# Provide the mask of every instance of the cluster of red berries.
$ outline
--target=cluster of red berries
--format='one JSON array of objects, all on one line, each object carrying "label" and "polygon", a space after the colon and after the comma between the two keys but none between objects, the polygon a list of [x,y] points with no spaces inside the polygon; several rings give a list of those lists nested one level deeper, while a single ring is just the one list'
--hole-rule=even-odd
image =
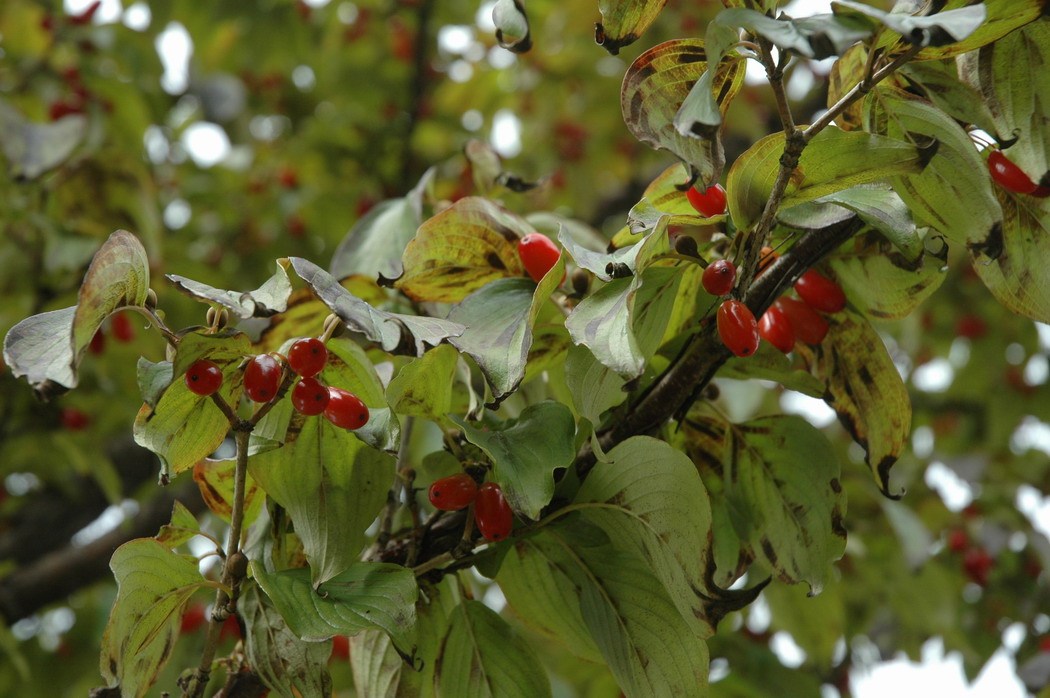
[{"label": "cluster of red berries", "polygon": [[518,243],[518,255],[528,274],[538,284],[546,274],[557,262],[560,257],[561,253],[557,246],[547,237],[539,233],[530,233],[521,238]]},{"label": "cluster of red berries", "polygon": [[[758,347],[760,339],[764,339],[783,353],[789,353],[797,341],[815,345],[822,342],[830,327],[820,313],[833,313],[841,311],[846,306],[846,298],[841,286],[816,270],[810,269],[795,282],[794,288],[801,300],[785,296],[779,299],[757,320],[747,306],[738,300],[730,299],[723,301],[717,312],[717,328],[723,344],[736,356],[745,357],[754,354]],[[719,260],[705,267],[701,283],[707,292],[718,297],[727,295],[732,289],[736,275],[735,265],[727,260]],[[776,253],[767,247],[762,249],[759,274],[775,259]]]},{"label": "cluster of red berries", "polygon": [[999,150],[992,150],[989,156],[988,163],[989,170],[993,180],[1002,187],[1013,192],[1043,198],[1050,197],[1050,186],[1041,186],[1036,183],[1018,166]]},{"label": "cluster of red berries", "polygon": [[513,514],[504,496],[500,486],[496,483],[486,482],[479,487],[473,477],[466,473],[458,473],[435,481],[428,490],[429,501],[437,509],[444,511],[455,511],[463,509],[473,504],[475,522],[483,537],[488,541],[497,542],[506,539],[512,530],[513,522]]},{"label": "cluster of red berries", "polygon": [[[357,396],[348,391],[326,385],[316,378],[328,361],[328,351],[323,341],[316,338],[299,339],[290,347],[286,366],[300,378],[293,387],[291,396],[293,407],[302,414],[309,416],[322,414],[335,425],[347,429],[358,429],[365,425],[369,418],[368,408]],[[244,386],[247,397],[253,402],[266,403],[276,398],[284,376],[284,367],[278,357],[272,354],[261,354],[250,358],[244,370]],[[221,368],[211,360],[201,359],[191,364],[184,377],[188,388],[197,395],[210,396],[221,387],[223,377]]]}]

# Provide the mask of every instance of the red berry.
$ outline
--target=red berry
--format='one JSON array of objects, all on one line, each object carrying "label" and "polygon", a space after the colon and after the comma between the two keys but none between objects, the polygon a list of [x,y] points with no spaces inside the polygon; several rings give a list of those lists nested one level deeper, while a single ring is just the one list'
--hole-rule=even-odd
[{"label": "red berry", "polygon": [[993,150],[990,154],[988,160],[988,166],[993,180],[1004,188],[1010,191],[1023,194],[1031,194],[1037,189],[1037,185],[1021,169],[999,150]]},{"label": "red berry", "polygon": [[973,547],[966,551],[963,560],[963,568],[968,577],[975,583],[982,587],[987,585],[988,579],[988,575],[994,564],[994,559],[982,548]]},{"label": "red berry", "polygon": [[538,283],[557,262],[561,254],[558,248],[548,237],[538,233],[530,233],[519,240],[518,247],[519,258],[532,279]]},{"label": "red berry", "polygon": [[81,410],[70,407],[64,407],[60,413],[60,422],[65,429],[71,431],[80,431],[87,427],[91,420],[89,416]]},{"label": "red berry", "polygon": [[111,326],[111,332],[115,339],[120,342],[129,342],[133,340],[135,336],[135,331],[131,321],[126,313],[120,313],[112,317]]},{"label": "red berry", "polygon": [[478,490],[475,502],[475,521],[481,534],[486,540],[496,542],[506,539],[512,530],[513,522],[513,514],[498,484],[489,482],[482,485]]},{"label": "red berry", "polygon": [[255,402],[268,402],[276,395],[279,388],[283,372],[281,365],[274,357],[268,354],[260,354],[252,358],[245,369],[244,376],[244,384],[245,392],[249,399]]},{"label": "red berry", "polygon": [[278,173],[278,180],[281,186],[287,189],[295,189],[299,186],[299,182],[297,172],[292,167],[283,167]]},{"label": "red berry", "polygon": [[367,423],[369,418],[369,411],[367,406],[353,393],[337,388],[329,387],[329,400],[324,410],[325,417],[336,426],[351,430],[359,429]]},{"label": "red berry", "polygon": [[977,339],[986,335],[988,330],[987,323],[978,315],[971,313],[967,313],[958,319],[955,326],[955,332],[957,336],[963,337],[969,339]]},{"label": "red berry", "polygon": [[783,297],[774,302],[774,307],[778,307],[788,318],[798,340],[813,345],[821,343],[825,337],[829,329],[828,323],[823,317],[807,304],[793,298]]},{"label": "red berry", "polygon": [[809,269],[794,284],[795,290],[805,303],[816,310],[828,313],[840,312],[846,306],[846,297],[840,285],[813,269]]},{"label": "red berry", "polygon": [[704,270],[702,277],[702,285],[709,294],[716,296],[723,296],[728,294],[732,289],[736,274],[735,264],[728,260],[722,259],[709,264]]},{"label": "red berry", "polygon": [[345,661],[349,659],[350,653],[349,638],[344,635],[337,635],[332,638],[332,650],[329,658],[329,662],[334,661]]},{"label": "red berry", "polygon": [[741,357],[752,355],[757,349],[760,338],[757,323],[751,310],[738,300],[727,300],[722,303],[717,312],[717,328],[723,344],[734,354]]},{"label": "red berry", "polygon": [[100,328],[94,335],[88,346],[90,353],[97,355],[101,354],[104,350],[105,346],[105,336],[103,330]]},{"label": "red berry", "polygon": [[219,640],[222,641],[228,638],[241,638],[242,634],[241,629],[235,614],[230,614],[225,620],[220,632]]},{"label": "red berry", "polygon": [[222,372],[218,365],[209,360],[199,359],[190,366],[185,375],[185,382],[190,391],[201,396],[208,396],[214,393],[220,388],[223,378]]},{"label": "red berry", "polygon": [[1050,635],[1044,635],[1040,640],[1038,644],[1039,650],[1042,653],[1050,653]]},{"label": "red berry", "polygon": [[91,22],[94,16],[101,4],[101,0],[94,0],[85,10],[78,14],[72,15],[68,18],[71,25],[85,25]]},{"label": "red berry", "polygon": [[686,192],[687,199],[694,209],[706,217],[711,217],[723,214],[726,210],[726,191],[721,185],[716,183],[702,192],[691,186]]},{"label": "red berry", "polygon": [[292,391],[292,403],[294,408],[301,413],[308,416],[318,415],[324,412],[330,400],[330,394],[328,388],[314,377],[308,377],[300,380],[294,387]]},{"label": "red berry", "polygon": [[443,511],[454,511],[464,509],[476,500],[479,489],[474,479],[466,473],[458,473],[454,475],[439,479],[432,483],[428,491],[429,502],[436,508]]},{"label": "red berry", "polygon": [[310,377],[319,373],[327,363],[328,357],[328,351],[324,343],[318,338],[299,339],[291,345],[288,354],[288,362],[291,369],[297,374],[304,377]]},{"label": "red berry", "polygon": [[792,351],[795,343],[795,332],[788,317],[781,308],[772,305],[761,317],[758,325],[759,335],[783,353],[787,354]]},{"label": "red berry", "polygon": [[965,531],[961,529],[955,529],[950,532],[947,541],[947,546],[950,551],[957,553],[961,553],[969,547],[970,542],[969,537]]},{"label": "red berry", "polygon": [[207,622],[204,605],[198,604],[193,604],[185,609],[181,618],[180,629],[180,634],[188,634],[194,632]]}]

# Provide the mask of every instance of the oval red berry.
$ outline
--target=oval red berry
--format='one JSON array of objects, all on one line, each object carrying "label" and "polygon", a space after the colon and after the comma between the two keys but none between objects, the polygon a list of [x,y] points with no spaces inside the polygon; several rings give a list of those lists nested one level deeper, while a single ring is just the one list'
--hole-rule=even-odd
[{"label": "oval red berry", "polygon": [[731,290],[735,281],[736,272],[735,265],[729,260],[722,259],[709,264],[704,270],[702,277],[702,285],[709,294],[716,296],[723,296],[728,294]]},{"label": "oval red berry", "polygon": [[281,365],[274,357],[267,354],[262,354],[253,357],[246,367],[244,375],[244,388],[249,399],[255,402],[267,402],[275,396],[279,388],[283,373]]},{"label": "oval red berry", "polygon": [[306,377],[298,381],[292,389],[292,403],[294,408],[301,413],[308,416],[318,415],[324,412],[330,400],[329,388],[313,377]]},{"label": "oval red berry", "polygon": [[478,490],[475,502],[475,521],[481,534],[486,540],[494,542],[502,541],[508,537],[513,527],[513,514],[498,484],[489,482],[482,485]]},{"label": "oval red berry", "polygon": [[560,251],[554,243],[544,235],[536,233],[531,233],[520,239],[518,245],[518,252],[521,262],[532,279],[538,283],[557,262],[560,256]]},{"label": "oval red berry", "polygon": [[838,312],[846,307],[846,297],[840,285],[836,282],[823,275],[814,269],[810,269],[799,278],[794,285],[795,290],[805,303],[816,310],[828,313]]},{"label": "oval red berry", "polygon": [[712,217],[725,213],[727,200],[726,191],[721,185],[716,183],[702,192],[691,186],[686,192],[687,199],[694,209],[706,217]]},{"label": "oval red berry", "polygon": [[994,150],[989,154],[988,165],[991,176],[994,181],[1007,190],[1023,194],[1030,194],[1037,190],[1038,186],[1026,173],[999,150]]},{"label": "oval red berry", "polygon": [[760,318],[758,327],[760,336],[780,351],[786,354],[792,351],[795,343],[795,332],[787,315],[778,306],[771,306]]},{"label": "oval red berry", "polygon": [[734,354],[741,357],[752,355],[757,349],[760,337],[757,323],[751,310],[738,300],[727,300],[722,303],[717,312],[717,326],[720,337],[724,345]]},{"label": "oval red berry", "polygon": [[457,473],[457,474],[436,480],[430,487],[428,491],[428,497],[431,504],[437,509],[445,511],[454,511],[464,509],[476,500],[478,493],[478,486],[472,477],[465,473]]},{"label": "oval red berry", "polygon": [[60,421],[64,429],[71,431],[79,431],[85,429],[90,423],[90,417],[85,413],[77,408],[69,407],[64,407],[60,413]]},{"label": "oval red berry", "polygon": [[819,344],[825,337],[829,328],[828,322],[822,316],[806,303],[793,298],[782,297],[774,303],[774,307],[778,307],[789,319],[797,340],[813,345]]},{"label": "oval red berry", "polygon": [[130,318],[128,317],[127,313],[120,313],[113,316],[111,323],[111,333],[118,342],[129,342],[133,340],[135,336],[135,331]]},{"label": "oval red berry", "polygon": [[361,428],[368,422],[369,416],[368,408],[359,397],[352,393],[338,388],[329,387],[329,400],[324,412],[325,417],[333,424],[342,428],[353,430]]},{"label": "oval red berry", "polygon": [[221,386],[223,378],[222,372],[218,365],[208,360],[201,359],[193,363],[188,369],[184,377],[185,382],[190,391],[201,396],[208,396],[216,392]]},{"label": "oval red berry", "polygon": [[310,377],[319,373],[327,363],[328,357],[328,351],[324,343],[319,338],[308,338],[298,340],[291,345],[288,352],[288,359],[289,367],[297,374],[304,377]]}]

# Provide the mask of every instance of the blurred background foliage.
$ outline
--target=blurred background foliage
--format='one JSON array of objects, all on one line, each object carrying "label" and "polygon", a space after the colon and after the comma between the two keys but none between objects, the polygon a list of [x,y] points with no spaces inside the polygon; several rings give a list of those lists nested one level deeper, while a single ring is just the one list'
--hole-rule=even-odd
[{"label": "blurred background foliage", "polygon": [[[0,143],[5,174],[0,182],[0,333],[32,313],[71,305],[90,255],[112,230],[126,227],[147,244],[155,277],[172,272],[222,288],[254,289],[270,274],[274,258],[296,254],[326,265],[350,227],[383,199],[405,195],[433,165],[432,195],[437,201],[487,193],[521,214],[548,210],[613,235],[644,187],[673,160],[634,141],[621,120],[618,87],[635,56],[664,39],[698,35],[720,5],[673,0],[642,39],[613,56],[593,43],[596,2],[529,1],[533,49],[516,55],[498,47],[490,19],[492,4],[463,0],[281,0],[192,2],[107,0],[85,21],[90,5],[5,0],[0,8]],[[913,448],[895,469],[895,485],[908,493],[899,503],[878,494],[860,452],[822,404],[769,383],[720,380],[719,407],[738,419],[777,410],[798,411],[826,428],[840,448],[849,500],[847,553],[821,597],[807,599],[802,589],[772,584],[758,604],[727,619],[711,646],[714,694],[725,696],[804,696],[849,691],[849,673],[902,651],[915,660],[931,636],[960,653],[971,679],[1002,646],[1034,690],[1050,677],[1050,464],[1049,328],[1004,312],[976,278],[962,250],[950,250],[942,288],[912,317],[878,326],[911,390],[915,407]],[[0,630],[0,694],[80,696],[99,682],[96,650],[114,590],[102,555],[43,607],[19,611],[20,574],[87,546],[105,527],[82,530],[106,509],[108,522],[133,522],[156,496],[156,463],[130,445],[130,424],[139,406],[134,367],[137,356],[160,361],[163,343],[136,318],[114,316],[83,367],[81,388],[48,404],[37,403],[25,385],[0,368],[0,606],[8,627]],[[777,125],[774,105],[759,76],[747,84],[727,118],[727,161]],[[543,649],[558,695],[617,696],[606,670],[549,650]],[[504,158],[507,169],[538,186],[527,192],[479,190],[462,149],[471,138],[489,142]],[[787,86],[803,122],[824,105],[828,63],[794,65]],[[203,323],[202,307],[159,280],[154,285],[172,327]],[[180,643],[162,686],[199,657],[199,632]],[[349,665],[343,660],[332,668],[338,695],[353,695]],[[477,593],[498,610],[503,604],[479,582]]]}]

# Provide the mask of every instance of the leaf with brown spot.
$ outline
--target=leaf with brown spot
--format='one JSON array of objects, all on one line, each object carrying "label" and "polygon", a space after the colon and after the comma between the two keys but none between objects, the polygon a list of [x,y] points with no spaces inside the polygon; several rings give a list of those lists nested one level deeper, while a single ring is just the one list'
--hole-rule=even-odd
[{"label": "leaf with brown spot", "polygon": [[527,222],[486,199],[475,197],[466,197],[424,222],[406,247],[402,258],[404,273],[395,283],[396,287],[414,300],[456,303],[493,280],[509,277],[523,277],[527,275],[518,255],[517,244],[521,237],[535,232]]},{"label": "leaf with brown spot", "polygon": [[825,399],[857,443],[865,449],[868,463],[883,494],[892,497],[900,497],[889,492],[889,470],[906,447],[911,431],[912,410],[907,388],[878,334],[866,319],[849,309],[826,317],[830,326],[828,334],[820,345],[811,346],[800,343],[796,345],[796,351],[804,361],[811,373],[827,385]]},{"label": "leaf with brown spot", "polygon": [[603,21],[596,26],[596,42],[615,56],[620,49],[636,41],[655,20],[666,3],[666,0],[599,0],[598,5]]},{"label": "leaf with brown spot", "polygon": [[[204,459],[193,466],[193,477],[207,506],[215,515],[228,522],[231,520],[234,486],[235,460],[216,460]],[[261,510],[264,499],[252,477],[247,474],[245,483],[244,520],[246,525],[251,523]]]},{"label": "leaf with brown spot", "polygon": [[842,287],[850,303],[863,314],[882,319],[893,319],[906,317],[938,289],[947,276],[946,269],[940,260],[923,252],[915,262],[909,261],[899,254],[887,253],[876,246],[863,244],[863,238],[857,237],[852,250],[841,250],[829,260],[835,279]]}]

